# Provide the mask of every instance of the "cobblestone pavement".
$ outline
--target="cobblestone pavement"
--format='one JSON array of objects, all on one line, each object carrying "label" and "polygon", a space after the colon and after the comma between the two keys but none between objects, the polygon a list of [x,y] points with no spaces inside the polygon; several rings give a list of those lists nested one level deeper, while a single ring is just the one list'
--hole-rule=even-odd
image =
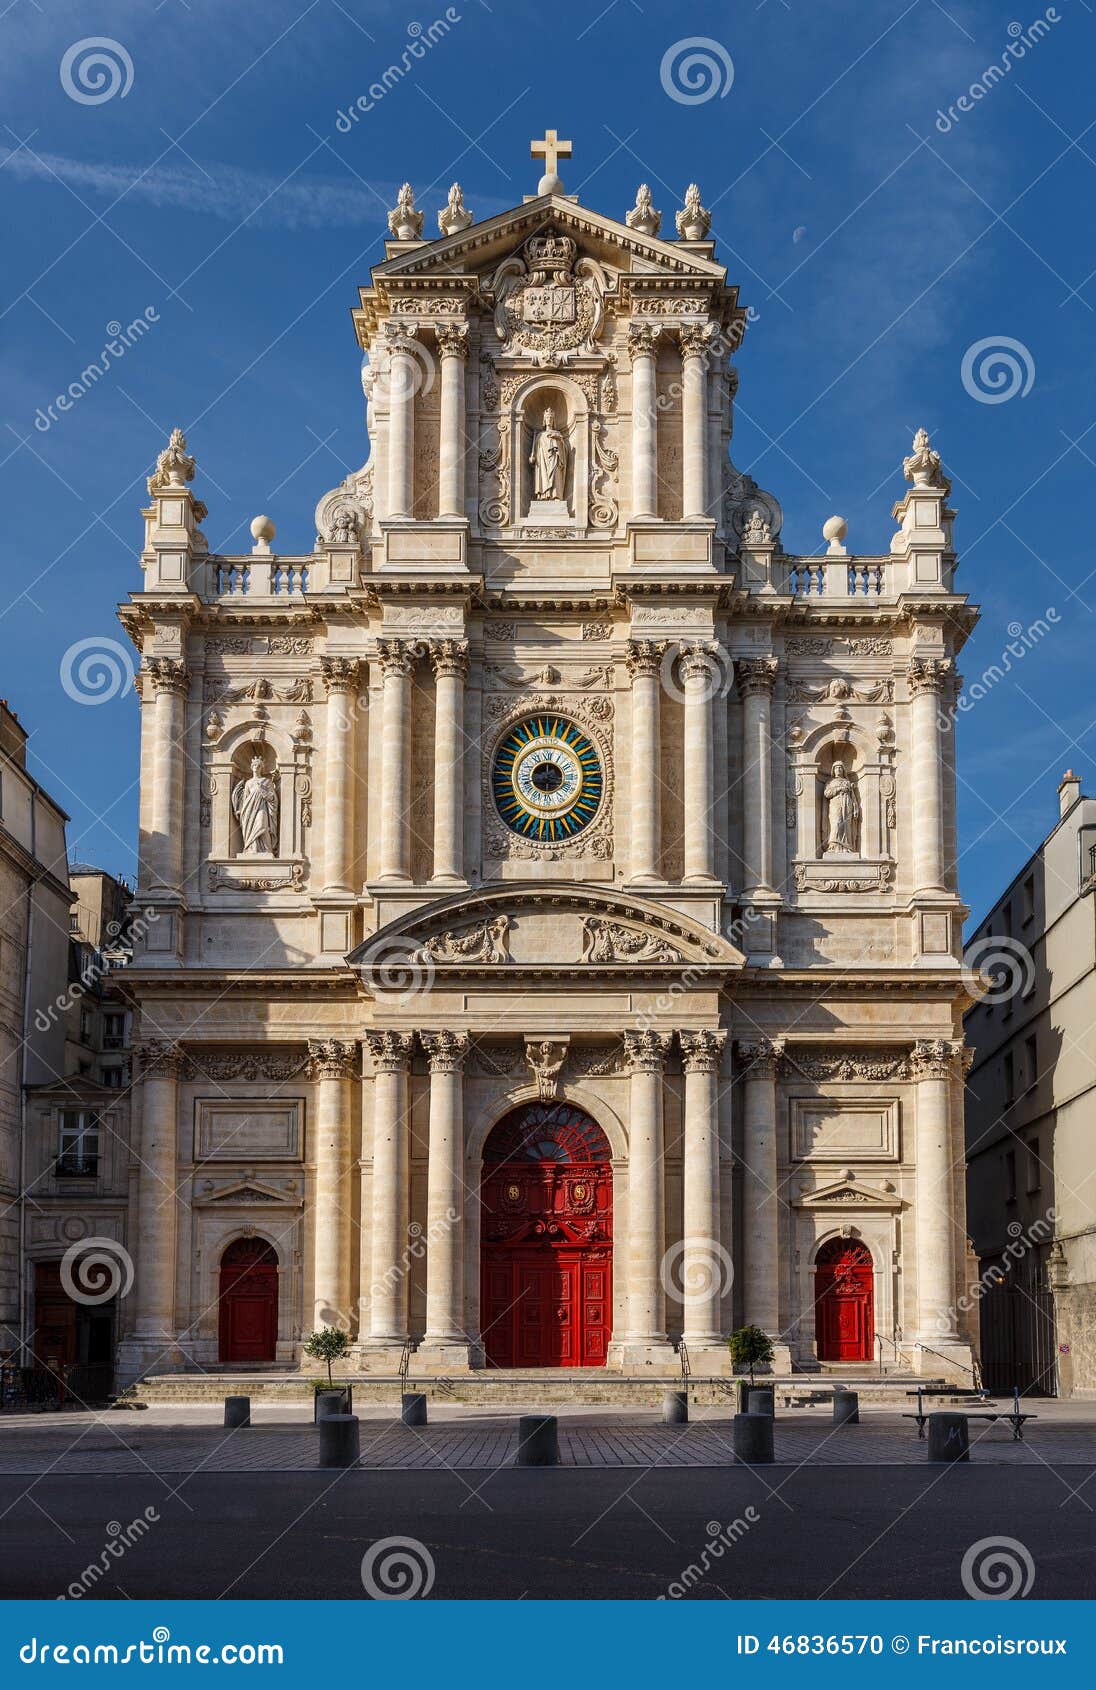
[{"label": "cobblestone pavement", "polygon": [[[229,1433],[218,1423],[217,1405],[160,1406],[142,1414],[125,1413],[6,1416],[0,1423],[0,1473],[13,1475],[122,1474],[313,1470],[317,1465],[318,1435],[299,1405],[255,1406],[253,1427]],[[589,1408],[559,1411],[561,1461],[566,1466],[634,1469],[725,1466],[733,1461],[730,1420],[725,1411],[696,1409],[689,1427],[664,1426],[654,1414]],[[369,1404],[360,1414],[362,1466],[370,1468],[492,1470],[513,1464],[517,1449],[517,1408],[504,1415],[468,1409],[432,1408],[428,1427],[408,1430],[388,1411]],[[776,1460],[781,1465],[876,1466],[924,1464],[927,1444],[918,1440],[914,1423],[890,1411],[863,1410],[859,1426],[835,1428],[827,1411],[789,1412],[778,1417],[775,1432]],[[1028,1427],[1026,1442],[1014,1443],[1008,1424],[971,1420],[972,1461],[1007,1466],[1096,1465],[1096,1410],[1086,1404],[1083,1415],[1065,1404],[1030,1404],[1039,1418]]]}]

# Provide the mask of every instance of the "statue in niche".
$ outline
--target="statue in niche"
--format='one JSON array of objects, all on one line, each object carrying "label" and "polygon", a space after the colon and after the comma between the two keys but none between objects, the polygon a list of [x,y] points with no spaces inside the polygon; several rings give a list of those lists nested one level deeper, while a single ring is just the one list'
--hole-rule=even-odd
[{"label": "statue in niche", "polygon": [[826,854],[855,854],[857,850],[857,839],[861,808],[854,778],[847,774],[843,761],[837,759],[832,766],[831,777],[825,786],[823,795],[826,803],[827,835],[824,849]]},{"label": "statue in niche", "polygon": [[534,468],[534,486],[533,497],[535,501],[563,502],[565,495],[569,451],[566,434],[556,428],[554,409],[549,406],[544,410],[542,428],[534,433],[532,449],[528,461]]},{"label": "statue in niche", "polygon": [[250,762],[251,776],[236,783],[231,799],[232,809],[240,824],[242,839],[241,855],[277,855],[279,799],[274,779],[266,774],[263,760],[256,755]]}]

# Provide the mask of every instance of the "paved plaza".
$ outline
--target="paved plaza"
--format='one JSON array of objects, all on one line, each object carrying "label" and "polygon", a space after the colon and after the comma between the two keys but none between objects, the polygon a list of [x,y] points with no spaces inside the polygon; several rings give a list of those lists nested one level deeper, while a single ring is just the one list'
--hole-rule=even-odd
[{"label": "paved plaza", "polygon": [[[118,1412],[8,1415],[0,1423],[0,1475],[309,1471],[317,1467],[318,1435],[303,1404],[256,1404],[250,1429],[226,1431],[218,1404],[158,1405],[140,1413]],[[724,1466],[733,1463],[730,1416],[725,1408],[693,1408],[688,1427],[663,1425],[656,1412],[585,1407],[559,1410],[561,1465],[569,1467],[638,1469]],[[432,1405],[427,1428],[405,1428],[393,1409],[371,1403],[360,1410],[361,1466],[371,1469],[490,1471],[515,1464],[518,1413],[536,1411],[536,1404],[502,1413],[459,1405]],[[777,1417],[775,1439],[777,1464],[833,1467],[918,1465],[927,1462],[927,1444],[917,1438],[916,1424],[891,1408],[862,1408],[860,1425],[834,1427],[828,1407],[790,1411]],[[1022,1442],[1014,1442],[1008,1422],[970,1421],[972,1462],[1026,1467],[1096,1464],[1096,1405],[1042,1402],[1026,1405],[1035,1415]]]}]

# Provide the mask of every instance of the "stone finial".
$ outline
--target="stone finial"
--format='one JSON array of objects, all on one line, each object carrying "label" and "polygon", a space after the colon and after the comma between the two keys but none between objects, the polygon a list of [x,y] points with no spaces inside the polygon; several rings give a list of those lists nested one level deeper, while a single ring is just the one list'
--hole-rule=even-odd
[{"label": "stone finial", "polygon": [[707,238],[711,224],[711,215],[702,204],[698,185],[692,182],[686,190],[684,208],[676,213],[675,220],[678,238],[687,241],[699,241]]},{"label": "stone finial", "polygon": [[843,543],[848,531],[848,524],[846,519],[838,515],[833,515],[823,524],[822,531],[823,538],[828,542],[828,555],[841,556],[847,555],[847,550]]},{"label": "stone finial", "polygon": [[187,453],[185,436],[180,428],[174,428],[170,434],[168,446],[159,453],[155,470],[147,482],[149,494],[154,495],[170,488],[181,489],[195,477],[195,459]]},{"label": "stone finial", "polygon": [[388,213],[388,224],[390,233],[394,239],[402,241],[418,240],[422,237],[424,214],[415,209],[413,188],[406,181],[399,190],[396,207]]},{"label": "stone finial", "polygon": [[255,543],[252,549],[254,555],[268,555],[271,550],[271,543],[275,536],[276,530],[274,522],[267,515],[257,515],[250,524],[250,531]]},{"label": "stone finial", "polygon": [[924,428],[919,428],[914,436],[912,454],[904,459],[903,466],[905,478],[916,486],[949,488],[943,472],[940,455],[931,448],[929,435]]},{"label": "stone finial", "polygon": [[626,213],[626,225],[637,232],[651,236],[658,236],[661,225],[661,212],[653,208],[651,192],[648,184],[643,183],[638,188],[634,207]]},{"label": "stone finial", "polygon": [[450,188],[446,207],[438,212],[438,223],[441,234],[447,236],[461,232],[473,223],[474,217],[464,204],[460,182],[454,182]]}]

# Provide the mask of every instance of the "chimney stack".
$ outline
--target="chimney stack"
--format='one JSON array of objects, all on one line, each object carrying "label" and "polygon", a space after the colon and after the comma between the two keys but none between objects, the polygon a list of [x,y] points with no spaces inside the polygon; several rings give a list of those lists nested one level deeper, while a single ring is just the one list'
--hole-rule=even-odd
[{"label": "chimney stack", "polygon": [[1064,817],[1080,797],[1080,779],[1071,769],[1066,771],[1059,785],[1058,790],[1060,805],[1060,817]]}]

